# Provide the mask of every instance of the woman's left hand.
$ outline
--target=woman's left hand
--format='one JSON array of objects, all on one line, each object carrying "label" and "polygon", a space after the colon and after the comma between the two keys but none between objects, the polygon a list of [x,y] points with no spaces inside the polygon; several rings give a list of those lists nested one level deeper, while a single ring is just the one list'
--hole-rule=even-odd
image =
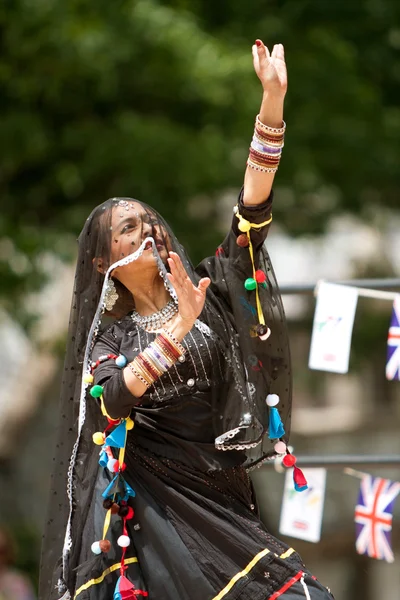
[{"label": "woman's left hand", "polygon": [[261,40],[257,40],[252,49],[254,69],[262,84],[264,92],[274,95],[285,95],[287,90],[287,72],[283,44],[278,44],[274,45],[271,53]]},{"label": "woman's left hand", "polygon": [[169,252],[168,264],[171,272],[167,275],[177,294],[179,315],[182,320],[190,330],[203,309],[206,296],[206,291],[211,282],[210,278],[202,278],[197,287],[193,284],[186,271],[178,254],[174,252]]}]

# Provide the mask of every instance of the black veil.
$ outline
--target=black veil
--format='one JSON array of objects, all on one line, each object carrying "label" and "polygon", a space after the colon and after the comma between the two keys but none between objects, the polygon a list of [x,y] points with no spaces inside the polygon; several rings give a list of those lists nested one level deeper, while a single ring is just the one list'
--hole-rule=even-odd
[{"label": "black veil", "polygon": [[[87,220],[79,237],[79,248],[68,332],[67,347],[61,390],[59,431],[51,485],[50,505],[42,549],[40,598],[69,598],[73,589],[74,571],[79,559],[74,547],[74,533],[83,526],[92,503],[99,456],[92,440],[93,433],[104,428],[104,419],[95,400],[89,394],[83,377],[89,372],[92,349],[99,334],[110,321],[126,316],[134,307],[133,297],[120,281],[112,276],[116,269],[129,268],[150,246],[165,286],[176,303],[176,294],[167,277],[166,261],[158,250],[163,246],[179,255],[190,278],[197,284],[201,277],[211,277],[204,308],[195,325],[206,335],[212,330],[218,337],[225,360],[224,386],[213,400],[213,423],[216,447],[223,451],[240,450],[246,455],[245,467],[251,468],[275,456],[274,441],[268,438],[268,408],[265,401],[267,394],[274,393],[280,397],[279,411],[286,433],[282,437],[287,443],[290,427],[291,389],[290,356],[284,312],[273,269],[264,242],[265,234],[258,230],[251,233],[257,267],[267,275],[266,283],[260,290],[260,300],[266,321],[272,332],[268,340],[262,341],[256,332],[257,316],[254,294],[245,290],[243,283],[251,274],[252,266],[248,250],[236,244],[239,231],[237,217],[233,217],[232,228],[214,256],[207,258],[195,269],[185,251],[164,219],[152,207],[131,198],[112,198],[95,208]],[[140,238],[129,252],[119,253],[117,262],[112,262],[113,244],[119,245],[112,224],[113,211],[129,216],[139,207],[135,225],[141,232]],[[106,310],[105,303],[108,286],[112,277],[119,298],[110,312]],[[239,210],[244,210],[239,197]]]}]

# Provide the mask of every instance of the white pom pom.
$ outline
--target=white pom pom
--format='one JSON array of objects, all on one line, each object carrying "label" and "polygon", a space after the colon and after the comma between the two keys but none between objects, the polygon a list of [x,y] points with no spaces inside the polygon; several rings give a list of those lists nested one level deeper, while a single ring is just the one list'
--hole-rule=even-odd
[{"label": "white pom pom", "polygon": [[115,472],[114,468],[118,461],[116,459],[112,458],[113,459],[109,459],[107,463],[107,468],[110,472],[114,473]]},{"label": "white pom pom", "polygon": [[279,402],[279,396],[276,394],[269,394],[266,399],[267,405],[271,407],[276,406]]},{"label": "white pom pom", "polygon": [[91,550],[94,554],[98,555],[101,554],[102,551],[101,550],[99,541],[95,541],[91,546]]},{"label": "white pom pom", "polygon": [[130,544],[130,538],[126,535],[122,535],[118,538],[117,543],[118,545],[123,548],[128,547]]}]

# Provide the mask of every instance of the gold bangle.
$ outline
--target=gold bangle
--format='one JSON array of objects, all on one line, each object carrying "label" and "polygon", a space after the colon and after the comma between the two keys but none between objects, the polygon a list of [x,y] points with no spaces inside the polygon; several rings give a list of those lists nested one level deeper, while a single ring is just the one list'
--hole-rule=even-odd
[{"label": "gold bangle", "polygon": [[163,327],[162,332],[165,333],[170,340],[182,356],[185,352],[185,348],[183,346],[171,332],[164,328]]},{"label": "gold bangle", "polygon": [[136,361],[133,361],[128,365],[133,374],[148,388],[151,387],[151,386],[154,382],[147,379],[146,375],[138,363],[132,364]]},{"label": "gold bangle", "polygon": [[283,123],[282,127],[278,128],[274,128],[264,124],[260,119],[260,117],[259,113],[256,117],[256,126],[258,126],[265,131],[274,135],[281,135],[285,133],[286,128],[286,124],[284,120],[281,122]]}]

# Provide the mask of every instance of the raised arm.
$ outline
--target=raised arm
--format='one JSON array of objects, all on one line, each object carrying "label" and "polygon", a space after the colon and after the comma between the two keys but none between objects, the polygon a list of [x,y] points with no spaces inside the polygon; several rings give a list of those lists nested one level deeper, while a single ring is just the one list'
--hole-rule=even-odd
[{"label": "raised arm", "polygon": [[[253,140],[244,180],[244,187],[243,204],[248,205],[257,205],[267,200],[270,194],[280,156],[283,135],[278,131],[284,127],[283,112],[284,99],[287,88],[287,76],[283,44],[274,45],[271,53],[261,40],[257,40],[252,48],[254,69],[261,82],[263,89],[263,96],[258,120],[268,128],[259,128],[260,135]],[[269,127],[277,131],[268,132]]]}]

